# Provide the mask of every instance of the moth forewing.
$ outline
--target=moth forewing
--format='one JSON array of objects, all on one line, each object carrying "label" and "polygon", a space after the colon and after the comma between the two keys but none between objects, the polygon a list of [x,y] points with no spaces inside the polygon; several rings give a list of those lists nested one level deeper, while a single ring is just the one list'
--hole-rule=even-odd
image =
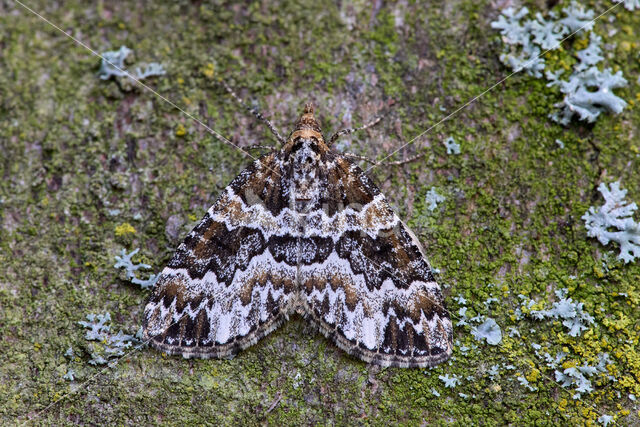
[{"label": "moth forewing", "polygon": [[449,359],[452,349],[452,325],[439,287],[426,260],[423,249],[413,232],[397,217],[380,191],[359,167],[342,155],[330,152],[311,108],[308,104],[282,149],[259,158],[231,182],[201,221],[178,248],[173,258],[162,272],[145,309],[144,334],[156,348],[187,357],[227,357],[251,345],[277,327],[294,312],[300,313],[345,351],[367,362],[384,366],[415,367],[432,366]]}]

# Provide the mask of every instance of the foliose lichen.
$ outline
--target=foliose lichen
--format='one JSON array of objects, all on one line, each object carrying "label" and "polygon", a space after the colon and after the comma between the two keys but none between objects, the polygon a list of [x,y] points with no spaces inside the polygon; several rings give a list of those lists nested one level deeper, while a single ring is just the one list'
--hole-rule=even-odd
[{"label": "foliose lichen", "polygon": [[607,245],[611,242],[616,242],[620,248],[619,258],[626,263],[631,262],[640,257],[640,224],[634,220],[633,215],[637,208],[636,203],[630,203],[625,200],[627,190],[620,188],[620,181],[615,181],[609,187],[603,182],[597,187],[605,200],[604,206],[592,207],[582,216],[589,236],[597,238],[602,245]]},{"label": "foliose lichen", "polygon": [[[524,70],[531,76],[538,78],[546,77],[549,87],[557,86],[564,96],[563,100],[555,105],[559,110],[548,114],[551,119],[563,125],[568,125],[574,116],[588,122],[594,122],[602,112],[621,113],[627,104],[624,100],[614,94],[613,90],[627,85],[627,81],[623,76],[621,71],[613,72],[611,68],[599,69],[597,65],[603,60],[601,44],[603,39],[593,31],[595,11],[587,10],[575,1],[561,10],[565,17],[558,19],[554,12],[549,12],[549,20],[537,12],[534,19],[523,20],[530,11],[525,7],[516,12],[513,8],[506,8],[495,22],[490,23],[493,28],[500,30],[505,47],[499,59],[516,72]],[[574,49],[574,54],[577,60],[570,75],[565,76],[565,69],[556,65],[548,65],[544,58],[546,53],[560,48],[563,41],[571,36],[576,36],[589,31],[589,44],[584,50]]]},{"label": "foliose lichen", "polygon": [[88,351],[91,356],[89,363],[93,365],[101,365],[114,362],[120,356],[124,355],[124,350],[130,347],[139,341],[132,335],[128,335],[120,331],[116,334],[111,333],[111,317],[109,312],[104,314],[90,314],[86,316],[87,321],[80,321],[77,323],[86,328],[85,337],[86,341],[95,341],[88,346]]},{"label": "foliose lichen", "polygon": [[472,328],[471,333],[475,338],[476,340],[480,341],[484,340],[490,345],[498,345],[502,340],[502,332],[500,327],[493,318],[486,318],[486,320],[480,325],[476,327]]},{"label": "foliose lichen", "polygon": [[142,263],[137,264],[133,264],[132,257],[139,252],[139,247],[134,250],[127,254],[124,248],[121,251],[120,256],[115,255],[116,263],[113,268],[124,268],[126,272],[126,276],[133,284],[137,284],[143,289],[151,289],[159,277],[152,273],[148,278],[144,280],[137,277],[136,272],[141,269],[151,269],[150,265]]},{"label": "foliose lichen", "polygon": [[98,77],[103,80],[107,80],[113,77],[134,77],[139,80],[154,76],[159,76],[167,73],[161,64],[153,62],[145,65],[137,66],[131,74],[126,69],[125,59],[134,51],[123,45],[116,51],[107,51],[102,53],[101,65],[98,73]]},{"label": "foliose lichen", "polygon": [[443,202],[446,200],[444,196],[440,195],[436,190],[435,187],[431,187],[431,188],[427,193],[425,197],[425,202],[426,200],[428,210],[433,211],[437,208],[438,204]]},{"label": "foliose lichen", "polygon": [[588,330],[589,325],[594,323],[594,318],[584,310],[584,303],[573,301],[572,298],[566,298],[568,290],[564,288],[555,292],[558,301],[552,303],[552,309],[545,309],[539,310],[531,308],[537,303],[533,300],[528,300],[523,297],[522,310],[520,307],[516,312],[518,315],[523,312],[536,320],[549,319],[561,319],[564,326],[569,330],[568,334],[573,337],[579,336],[583,331]]}]

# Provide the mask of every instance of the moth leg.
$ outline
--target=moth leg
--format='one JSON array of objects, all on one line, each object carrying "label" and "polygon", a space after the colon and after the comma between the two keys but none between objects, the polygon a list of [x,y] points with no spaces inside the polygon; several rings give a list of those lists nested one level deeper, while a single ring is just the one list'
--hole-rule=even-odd
[{"label": "moth leg", "polygon": [[410,163],[421,158],[425,156],[425,153],[420,154],[416,155],[404,160],[396,161],[383,161],[379,162],[370,159],[364,156],[357,155],[352,153],[340,153],[347,157],[353,158],[364,161],[375,166],[383,165],[390,166],[400,166],[405,164]]},{"label": "moth leg", "polygon": [[340,136],[346,135],[369,128],[377,124],[381,121],[383,117],[381,116],[371,122],[357,128],[349,128],[341,130],[333,134],[329,141],[328,146],[331,146]]},{"label": "moth leg", "polygon": [[258,149],[265,149],[271,151],[277,150],[276,149],[276,147],[268,145],[254,144],[247,147],[246,148],[247,150]]},{"label": "moth leg", "polygon": [[423,154],[418,154],[411,157],[407,159],[398,161],[389,161],[373,162],[376,166],[381,165],[396,166],[400,166],[405,164],[410,163],[421,158],[425,156],[426,153],[421,153]]},{"label": "moth leg", "polygon": [[377,164],[374,160],[372,160],[367,157],[351,153],[345,152],[339,154],[341,154],[341,155],[359,160],[361,160],[374,165]]},{"label": "moth leg", "polygon": [[242,99],[227,85],[225,81],[221,81],[221,83],[225,89],[232,97],[238,103],[242,106],[259,120],[263,122],[267,126],[271,132],[281,144],[285,145],[285,140],[278,132],[270,121],[266,119],[263,115],[254,108],[244,103]]}]

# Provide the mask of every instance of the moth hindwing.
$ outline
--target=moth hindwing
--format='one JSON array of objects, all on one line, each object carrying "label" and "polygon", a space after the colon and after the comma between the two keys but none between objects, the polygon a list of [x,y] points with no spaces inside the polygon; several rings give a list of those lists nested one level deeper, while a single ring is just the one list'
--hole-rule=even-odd
[{"label": "moth hindwing", "polygon": [[452,324],[439,286],[417,240],[393,211],[384,196],[360,168],[345,157],[329,150],[311,108],[308,104],[282,149],[261,157],[235,178],[180,245],[158,279],[144,311],[144,336],[154,347],[171,354],[181,354],[185,357],[216,358],[228,357],[253,344],[276,328],[292,313],[300,313],[343,350],[367,362],[384,366],[413,367],[433,366],[448,359],[452,351]]}]

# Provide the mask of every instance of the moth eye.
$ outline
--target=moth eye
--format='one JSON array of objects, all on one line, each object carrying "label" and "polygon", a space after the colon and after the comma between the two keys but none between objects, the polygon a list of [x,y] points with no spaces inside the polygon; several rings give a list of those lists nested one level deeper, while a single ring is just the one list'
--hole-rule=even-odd
[{"label": "moth eye", "polygon": [[307,157],[306,160],[307,163],[312,163],[312,161],[311,157]]}]

